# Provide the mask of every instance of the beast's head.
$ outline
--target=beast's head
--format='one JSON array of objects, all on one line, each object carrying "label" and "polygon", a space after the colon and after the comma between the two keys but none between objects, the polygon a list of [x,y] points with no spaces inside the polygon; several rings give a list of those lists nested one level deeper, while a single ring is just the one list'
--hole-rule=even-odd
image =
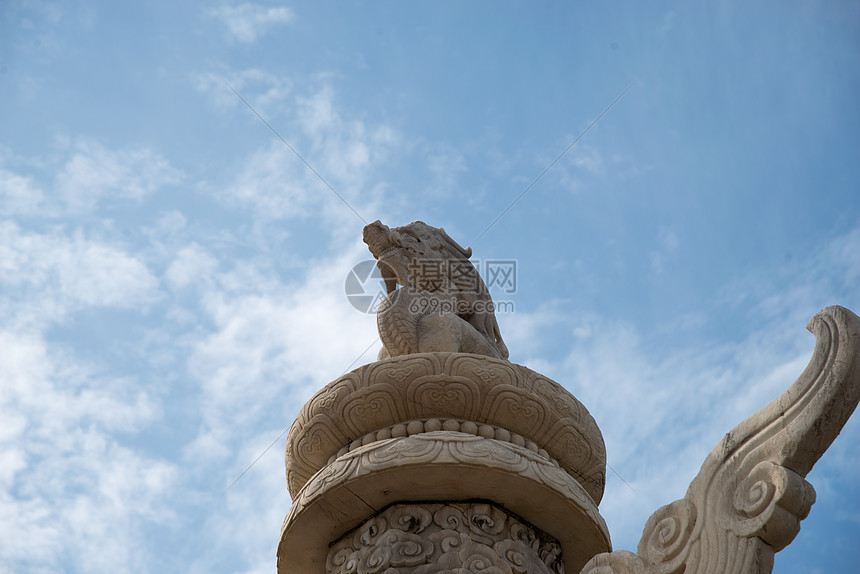
[{"label": "beast's head", "polygon": [[489,291],[469,259],[472,253],[471,248],[464,248],[458,244],[441,228],[436,228],[419,221],[392,230],[377,220],[364,228],[363,239],[376,259],[389,295],[395,291],[398,285],[434,292],[445,290],[457,298],[459,310],[457,314],[489,339],[498,349],[501,356],[507,357],[507,350],[500,336]]},{"label": "beast's head", "polygon": [[471,248],[464,249],[448,236],[443,228],[435,228],[419,221],[392,230],[377,220],[364,228],[363,239],[378,262],[388,293],[394,292],[397,285],[412,287],[433,292],[446,287],[451,288],[455,286],[446,284],[450,279],[448,267],[455,265],[462,268],[464,264],[474,270],[468,260],[471,255]]}]

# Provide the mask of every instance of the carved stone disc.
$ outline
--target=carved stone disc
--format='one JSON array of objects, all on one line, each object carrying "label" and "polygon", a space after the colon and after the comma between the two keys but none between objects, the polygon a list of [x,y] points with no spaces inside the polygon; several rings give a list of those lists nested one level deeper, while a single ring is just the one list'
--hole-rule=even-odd
[{"label": "carved stone disc", "polygon": [[381,438],[412,434],[404,429],[430,419],[459,421],[481,429],[480,435],[524,445],[536,445],[535,451],[544,451],[581,485],[596,504],[602,499],[605,482],[605,448],[602,436],[593,418],[579,401],[559,384],[525,367],[485,356],[459,353],[420,353],[372,363],[347,374],[326,386],[304,405],[289,431],[286,449],[286,473],[290,494],[294,499],[311,476],[335,458]]}]

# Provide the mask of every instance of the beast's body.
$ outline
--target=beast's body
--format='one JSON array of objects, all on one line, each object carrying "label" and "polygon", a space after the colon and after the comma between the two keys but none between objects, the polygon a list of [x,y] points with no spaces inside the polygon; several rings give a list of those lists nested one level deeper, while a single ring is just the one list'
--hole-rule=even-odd
[{"label": "beast's body", "polygon": [[470,261],[471,250],[462,248],[445,233],[444,229],[432,227],[419,221],[393,230],[377,221],[365,227],[363,237],[378,262],[388,293],[378,312],[378,327],[383,346],[380,358],[420,352],[441,351],[474,353],[507,359],[508,351],[502,339],[494,313],[493,303],[487,287]]}]

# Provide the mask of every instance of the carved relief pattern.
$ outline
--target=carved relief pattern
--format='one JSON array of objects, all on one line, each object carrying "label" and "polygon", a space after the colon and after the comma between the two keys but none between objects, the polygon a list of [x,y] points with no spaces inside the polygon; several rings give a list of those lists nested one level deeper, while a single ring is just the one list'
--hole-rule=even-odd
[{"label": "carved relief pattern", "polygon": [[520,435],[512,434],[506,429],[489,425],[478,425],[470,421],[459,421],[455,419],[448,419],[444,421],[437,419],[429,419],[425,421],[412,421],[408,424],[400,424],[366,435],[362,439],[354,441],[348,446],[344,447],[329,459],[328,464],[347,453],[377,441],[392,438],[396,438],[443,430],[490,438],[504,442],[509,442],[525,448],[547,459],[555,466],[559,466],[558,462],[551,458],[547,452],[532,441],[527,440]]},{"label": "carved relief pattern", "polygon": [[563,574],[560,545],[555,540],[490,503],[395,504],[373,517],[331,546],[326,563],[326,574],[456,574],[478,572],[501,574]]},{"label": "carved relief pattern", "polygon": [[[504,469],[509,472],[528,476],[540,484],[545,484],[563,493],[567,498],[577,501],[585,508],[594,507],[582,488],[560,469],[541,456],[515,445],[463,434],[440,431],[404,438],[379,441],[342,457],[322,470],[309,481],[294,502],[290,515],[337,483],[343,483],[352,478],[389,468],[395,460],[399,466],[454,463]],[[595,510],[592,517],[602,525],[603,520]]]},{"label": "carved relief pattern", "polygon": [[395,438],[378,441],[342,456],[316,474],[304,487],[295,499],[284,523],[285,530],[304,509],[327,492],[341,485],[348,486],[350,482],[360,477],[389,469],[395,465],[401,469],[413,466],[450,464],[461,470],[467,467],[503,469],[506,473],[527,477],[538,485],[543,485],[553,490],[578,507],[605,535],[607,543],[609,539],[605,523],[593,502],[584,489],[567,473],[542,456],[517,445],[449,431],[437,431],[401,438]]},{"label": "carved relief pattern", "polygon": [[772,571],[774,554],[789,544],[797,534],[815,499],[814,489],[804,478],[841,430],[860,400],[860,318],[842,307],[829,307],[816,315],[806,327],[816,335],[816,346],[810,363],[795,383],[773,401],[734,428],[710,453],[684,498],[659,509],[647,522],[636,554],[616,551],[595,557],[581,570],[582,574],[716,574],[727,572],[742,574],[766,574]]},{"label": "carved relief pattern", "polygon": [[311,476],[332,460],[350,450],[369,443],[400,425],[431,419],[451,419],[504,429],[511,437],[520,436],[525,444],[533,443],[546,452],[567,472],[579,481],[596,503],[601,500],[605,481],[605,451],[602,436],[593,418],[571,394],[558,384],[526,368],[501,359],[458,353],[420,353],[372,363],[349,373],[329,384],[304,405],[289,431],[286,449],[287,482],[293,498]]}]

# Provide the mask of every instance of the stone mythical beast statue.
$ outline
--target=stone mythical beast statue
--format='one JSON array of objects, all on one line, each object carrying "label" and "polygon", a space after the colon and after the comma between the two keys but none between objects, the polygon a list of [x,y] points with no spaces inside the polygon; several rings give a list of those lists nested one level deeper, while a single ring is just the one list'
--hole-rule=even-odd
[{"label": "stone mythical beast statue", "polygon": [[376,259],[388,292],[378,311],[378,329],[383,346],[378,359],[422,352],[456,352],[471,353],[506,359],[508,351],[502,339],[494,312],[494,306],[487,287],[470,261],[471,249],[461,247],[441,228],[435,228],[419,221],[391,230],[378,220],[364,227],[363,239]]}]

